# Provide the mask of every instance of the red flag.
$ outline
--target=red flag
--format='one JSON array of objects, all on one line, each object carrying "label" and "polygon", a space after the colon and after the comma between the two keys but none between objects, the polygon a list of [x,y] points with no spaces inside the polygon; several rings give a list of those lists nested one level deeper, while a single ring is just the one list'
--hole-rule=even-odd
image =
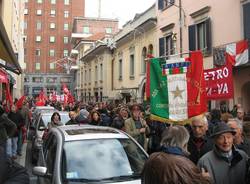
[{"label": "red flag", "polygon": [[7,105],[6,103],[7,107],[7,110],[6,108],[7,112],[10,112],[11,108],[13,104],[13,100],[10,92],[10,88],[9,83],[6,83],[6,101]]},{"label": "red flag", "polygon": [[16,105],[17,109],[21,109],[24,101],[25,101],[26,97],[26,96],[23,95],[17,102]]},{"label": "red flag", "polygon": [[207,111],[207,103],[206,92],[203,67],[203,57],[201,51],[195,51],[190,53],[190,58],[187,59],[191,62],[190,67],[190,68],[187,73],[187,81],[188,101],[188,113],[189,117],[192,117],[203,113]]}]

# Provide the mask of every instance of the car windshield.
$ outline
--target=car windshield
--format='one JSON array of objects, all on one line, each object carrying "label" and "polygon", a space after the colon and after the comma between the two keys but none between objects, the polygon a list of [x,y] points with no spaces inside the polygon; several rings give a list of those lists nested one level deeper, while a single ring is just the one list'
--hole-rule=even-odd
[{"label": "car windshield", "polygon": [[147,159],[147,155],[143,152],[141,148],[134,143],[131,139],[96,139],[94,140],[86,140],[66,142],[64,146],[62,167],[63,173],[63,178],[69,181],[98,181],[117,180],[121,180],[139,179],[144,163]]}]

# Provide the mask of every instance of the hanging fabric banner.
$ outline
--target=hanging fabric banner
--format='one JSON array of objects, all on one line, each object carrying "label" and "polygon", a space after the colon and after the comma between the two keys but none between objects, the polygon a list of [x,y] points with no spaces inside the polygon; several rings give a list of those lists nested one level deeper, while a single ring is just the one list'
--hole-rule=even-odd
[{"label": "hanging fabric banner", "polygon": [[232,65],[229,63],[222,67],[205,70],[204,71],[204,76],[206,84],[206,88],[207,98],[208,100],[225,99],[229,99],[234,97],[233,79],[232,70]]}]

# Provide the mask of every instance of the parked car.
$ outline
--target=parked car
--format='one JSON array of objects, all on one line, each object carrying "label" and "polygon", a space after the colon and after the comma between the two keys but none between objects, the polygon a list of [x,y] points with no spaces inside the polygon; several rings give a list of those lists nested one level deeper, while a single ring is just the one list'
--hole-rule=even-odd
[{"label": "parked car", "polygon": [[30,126],[29,124],[27,135],[28,135],[28,139],[31,140],[35,134],[35,126],[36,122],[39,117],[40,114],[43,113],[55,111],[55,108],[51,106],[39,106],[35,107],[32,111],[32,116]]},{"label": "parked car", "polygon": [[[31,155],[33,164],[36,164],[38,157],[39,151],[41,148],[43,142],[43,138],[44,134],[48,132],[48,124],[51,120],[51,117],[55,110],[51,110],[50,112],[41,113],[35,123],[34,127],[34,131],[35,133],[32,139],[32,145],[31,150],[32,154]],[[63,111],[59,111],[59,113],[61,117],[61,121],[64,125],[65,124],[70,120],[68,113],[68,112]]]},{"label": "parked car", "polygon": [[70,125],[68,126],[63,126],[56,128],[52,128],[45,142],[44,143],[39,155],[38,166],[33,168],[33,172],[38,178],[38,183],[43,184],[47,183],[58,184],[94,183],[125,184],[141,184],[141,173],[145,162],[148,157],[147,153],[144,150],[133,138],[124,132],[113,128],[88,125]]}]

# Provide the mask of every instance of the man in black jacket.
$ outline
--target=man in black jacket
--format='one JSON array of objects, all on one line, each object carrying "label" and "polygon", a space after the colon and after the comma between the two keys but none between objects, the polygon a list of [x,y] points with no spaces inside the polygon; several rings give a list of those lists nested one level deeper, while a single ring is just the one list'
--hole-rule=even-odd
[{"label": "man in black jacket", "polygon": [[193,118],[191,124],[191,131],[190,138],[188,144],[188,150],[190,153],[190,160],[194,162],[196,165],[200,157],[201,157],[208,152],[213,149],[213,141],[207,136],[208,124],[207,120],[205,116],[200,115]]}]

